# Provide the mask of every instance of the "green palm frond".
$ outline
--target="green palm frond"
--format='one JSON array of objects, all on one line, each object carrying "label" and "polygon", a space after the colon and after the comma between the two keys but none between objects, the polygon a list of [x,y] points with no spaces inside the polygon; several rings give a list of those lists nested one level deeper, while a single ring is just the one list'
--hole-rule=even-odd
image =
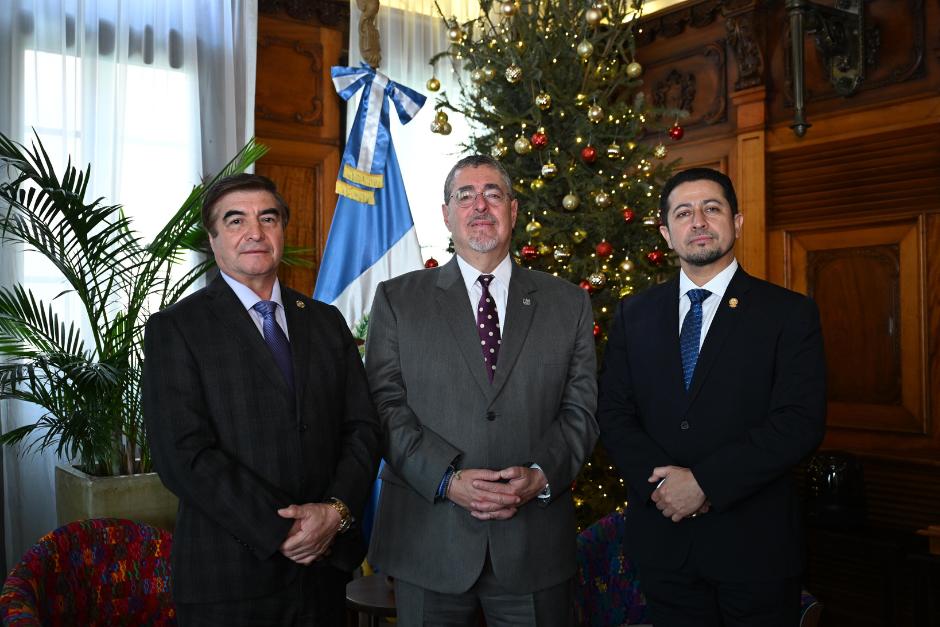
[{"label": "green palm frond", "polygon": [[[87,198],[91,168],[77,169],[70,160],[59,176],[37,134],[28,148],[0,134],[0,172],[7,177],[0,185],[0,242],[17,244],[41,254],[58,269],[68,286],[59,296],[68,293],[79,301],[86,319],[66,323],[55,314],[51,303],[44,303],[21,285],[0,289],[0,356],[8,359],[0,365],[0,398],[34,403],[46,410],[35,422],[0,435],[0,444],[19,444],[25,452],[53,449],[57,454],[81,460],[85,470],[94,474],[123,474],[148,470],[150,461],[141,409],[142,329],[151,310],[175,303],[214,263],[209,259],[182,273],[173,270],[189,250],[206,251],[206,235],[200,225],[204,187],[196,186],[151,242],[144,242],[121,206]],[[243,171],[266,152],[266,148],[251,140],[215,178]],[[82,340],[79,329],[90,328],[90,338]]]}]

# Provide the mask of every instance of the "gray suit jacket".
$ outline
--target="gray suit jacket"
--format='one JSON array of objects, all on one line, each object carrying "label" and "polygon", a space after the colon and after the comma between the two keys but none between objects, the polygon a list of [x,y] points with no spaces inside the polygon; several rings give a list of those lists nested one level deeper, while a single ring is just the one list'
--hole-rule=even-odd
[{"label": "gray suit jacket", "polygon": [[[466,287],[455,259],[441,268],[414,272],[379,285],[372,309],[366,361],[367,375],[383,428],[386,466],[382,474],[383,485],[370,548],[370,562],[384,572],[425,588],[451,594],[467,590],[479,577],[488,548],[494,571],[503,586],[521,594],[560,583],[575,573],[575,518],[570,486],[596,442],[596,380],[592,309],[587,295],[576,286],[550,275],[513,266],[498,364],[492,384],[488,381]],[[551,499],[534,499],[506,521],[481,521],[449,502],[434,502],[439,482],[450,463],[459,468],[497,468],[534,463],[543,469],[551,487]]]}]

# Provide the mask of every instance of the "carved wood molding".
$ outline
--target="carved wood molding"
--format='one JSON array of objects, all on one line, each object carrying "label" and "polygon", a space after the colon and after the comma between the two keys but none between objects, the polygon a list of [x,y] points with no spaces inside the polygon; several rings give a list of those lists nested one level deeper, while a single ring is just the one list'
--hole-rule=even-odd
[{"label": "carved wood molding", "polygon": [[[651,81],[651,98],[655,106],[669,108],[680,108],[689,112],[690,118],[683,122],[683,127],[690,128],[700,125],[710,125],[727,120],[727,88],[726,45],[725,39],[698,48],[685,51],[681,54],[663,60],[647,70],[647,76],[662,76],[659,80]],[[695,72],[707,68],[708,74],[714,76],[714,89],[701,89]],[[656,71],[656,67],[669,68],[664,75]],[[694,62],[696,58],[704,59],[705,64]],[[698,106],[694,103],[698,95]],[[694,71],[687,71],[691,66]]]},{"label": "carved wood molding", "polygon": [[671,38],[681,34],[687,26],[698,28],[706,26],[714,22],[721,12],[722,0],[707,0],[697,3],[650,17],[641,20],[636,39],[637,46],[647,45],[659,37]]},{"label": "carved wood molding", "polygon": [[288,113],[284,111],[278,111],[262,103],[256,102],[255,112],[256,118],[280,122],[288,122],[314,126],[323,126],[323,102],[316,88],[318,84],[313,78],[321,75],[323,67],[323,50],[320,44],[307,44],[302,41],[273,36],[263,36],[258,39],[259,56],[264,50],[272,48],[285,48],[295,55],[303,57],[309,60],[309,72],[310,82],[314,87],[314,92],[304,104],[309,104],[309,108],[305,110],[298,110]]},{"label": "carved wood molding", "polygon": [[725,26],[728,36],[728,41],[734,52],[738,70],[738,79],[735,83],[735,89],[740,90],[761,85],[765,83],[765,67],[763,49],[766,44],[764,33],[764,22],[763,15],[752,10],[729,15],[726,14]]},{"label": "carved wood molding", "polygon": [[325,26],[338,27],[344,31],[348,31],[350,12],[348,0],[258,0],[258,9],[260,13],[270,14],[285,13],[291,18],[303,21],[316,21]]}]

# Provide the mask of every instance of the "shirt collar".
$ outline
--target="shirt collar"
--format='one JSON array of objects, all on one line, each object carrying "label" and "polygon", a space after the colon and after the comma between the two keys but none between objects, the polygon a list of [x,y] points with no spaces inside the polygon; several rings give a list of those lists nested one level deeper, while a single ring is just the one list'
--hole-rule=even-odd
[{"label": "shirt collar", "polygon": [[[473,285],[478,279],[481,274],[488,274],[477,269],[459,255],[455,254],[456,260],[467,289],[469,294]],[[490,274],[494,275],[496,281],[508,287],[512,271],[512,263],[509,253],[503,259]]]},{"label": "shirt collar", "polygon": [[[717,300],[721,300],[734,274],[738,268],[738,264],[735,257],[730,264],[704,285],[700,287],[718,296]],[[684,270],[680,270],[680,298],[686,294],[690,289],[699,289],[699,286],[689,279]]]},{"label": "shirt collar", "polygon": [[[232,289],[240,301],[247,310],[251,310],[255,304],[263,300],[250,288],[220,270],[221,276]],[[276,303],[283,309],[283,305],[279,281],[276,277],[275,279],[270,300]]]}]

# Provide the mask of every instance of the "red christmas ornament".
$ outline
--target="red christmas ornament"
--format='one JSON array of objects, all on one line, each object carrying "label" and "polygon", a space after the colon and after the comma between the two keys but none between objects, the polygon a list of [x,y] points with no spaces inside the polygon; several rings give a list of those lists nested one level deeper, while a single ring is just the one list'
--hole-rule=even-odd
[{"label": "red christmas ornament", "polygon": [[590,292],[591,290],[591,286],[589,282],[585,279],[584,279],[579,282],[579,286],[584,290]]},{"label": "red christmas ornament", "polygon": [[635,212],[631,209],[627,208],[622,211],[623,218],[625,223],[629,224],[633,222],[635,218]]},{"label": "red christmas ornament", "polygon": [[677,122],[669,129],[668,133],[672,140],[677,141],[681,139],[684,135],[684,130]]},{"label": "red christmas ornament", "polygon": [[602,241],[597,244],[595,249],[596,253],[599,257],[607,257],[613,253],[613,245],[606,241]]},{"label": "red christmas ornament", "polygon": [[538,131],[531,136],[530,142],[534,148],[540,150],[546,148],[548,145],[548,137],[544,132]]},{"label": "red christmas ornament", "polygon": [[435,268],[439,266],[439,262],[431,256],[426,262],[425,260],[424,267],[427,269]]},{"label": "red christmas ornament", "polygon": [[581,151],[581,155],[582,159],[585,163],[591,164],[595,162],[597,157],[597,150],[593,146],[589,145],[584,147]]},{"label": "red christmas ornament", "polygon": [[600,337],[601,333],[601,328],[599,324],[595,323],[593,327],[593,334],[595,338],[596,338]]},{"label": "red christmas ornament", "polygon": [[664,261],[665,255],[662,251],[658,250],[654,250],[647,253],[647,258],[649,262],[655,265],[660,265]]},{"label": "red christmas ornament", "polygon": [[528,244],[521,247],[521,254],[524,259],[528,261],[532,261],[538,257],[538,250],[536,246]]}]

